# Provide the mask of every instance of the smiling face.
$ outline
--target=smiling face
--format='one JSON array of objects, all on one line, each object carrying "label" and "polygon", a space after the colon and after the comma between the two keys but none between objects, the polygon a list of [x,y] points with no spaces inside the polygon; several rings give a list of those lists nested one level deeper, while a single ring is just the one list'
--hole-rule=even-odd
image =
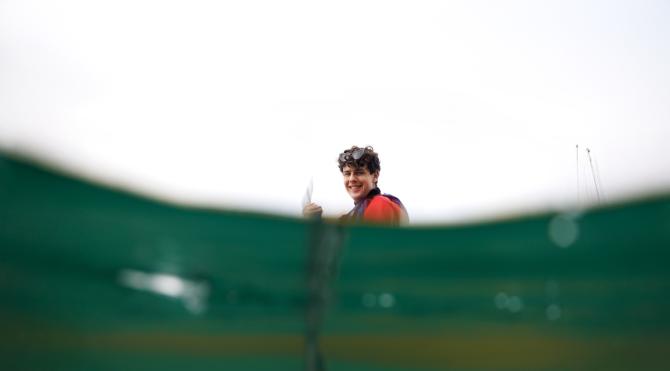
[{"label": "smiling face", "polygon": [[345,188],[348,193],[356,203],[364,199],[371,190],[375,188],[380,173],[377,170],[375,173],[371,174],[367,168],[363,167],[353,167],[348,165],[343,167],[342,172]]}]

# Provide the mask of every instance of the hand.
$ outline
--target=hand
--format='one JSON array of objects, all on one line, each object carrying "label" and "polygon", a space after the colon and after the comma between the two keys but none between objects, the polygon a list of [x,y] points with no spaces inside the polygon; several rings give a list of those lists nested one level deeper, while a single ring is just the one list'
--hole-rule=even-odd
[{"label": "hand", "polygon": [[320,218],[323,212],[322,207],[315,203],[308,203],[303,209],[303,214],[305,217],[312,218]]}]

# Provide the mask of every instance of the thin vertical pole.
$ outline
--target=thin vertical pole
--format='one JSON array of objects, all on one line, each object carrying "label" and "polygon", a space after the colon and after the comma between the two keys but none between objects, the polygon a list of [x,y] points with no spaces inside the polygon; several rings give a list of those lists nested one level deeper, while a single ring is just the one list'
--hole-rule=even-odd
[{"label": "thin vertical pole", "polygon": [[578,207],[581,207],[580,183],[579,172],[580,171],[579,166],[579,146],[577,143],[576,148],[576,168],[577,188],[577,199]]}]

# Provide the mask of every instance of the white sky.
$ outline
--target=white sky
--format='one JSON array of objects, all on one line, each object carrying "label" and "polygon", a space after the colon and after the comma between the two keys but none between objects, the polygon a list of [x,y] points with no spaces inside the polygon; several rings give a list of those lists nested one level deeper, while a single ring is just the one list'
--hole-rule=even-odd
[{"label": "white sky", "polygon": [[[415,222],[450,222],[560,208],[595,201],[593,181],[584,148],[592,149],[604,195],[608,201],[670,189],[670,1],[339,1],[326,4],[312,1],[55,1],[1,0],[0,5],[0,146],[8,150],[23,152],[82,175],[156,197],[183,203],[298,215],[309,178],[314,178],[314,198],[334,217],[353,206],[345,191],[335,162],[339,152],[353,144],[374,146],[382,160],[381,189],[402,199]],[[580,191],[577,187],[576,143],[580,145]]]}]

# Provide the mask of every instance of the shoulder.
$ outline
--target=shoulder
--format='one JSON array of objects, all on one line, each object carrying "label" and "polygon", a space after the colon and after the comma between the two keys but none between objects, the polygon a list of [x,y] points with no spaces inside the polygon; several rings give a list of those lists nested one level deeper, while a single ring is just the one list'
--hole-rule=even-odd
[{"label": "shoulder", "polygon": [[387,197],[383,195],[377,195],[371,199],[368,205],[368,208],[373,207],[384,207],[399,208],[399,206],[390,199]]},{"label": "shoulder", "polygon": [[367,207],[364,212],[363,217],[364,220],[378,223],[398,225],[404,220],[404,211],[402,207],[388,198],[382,195],[377,195],[371,199]]}]

